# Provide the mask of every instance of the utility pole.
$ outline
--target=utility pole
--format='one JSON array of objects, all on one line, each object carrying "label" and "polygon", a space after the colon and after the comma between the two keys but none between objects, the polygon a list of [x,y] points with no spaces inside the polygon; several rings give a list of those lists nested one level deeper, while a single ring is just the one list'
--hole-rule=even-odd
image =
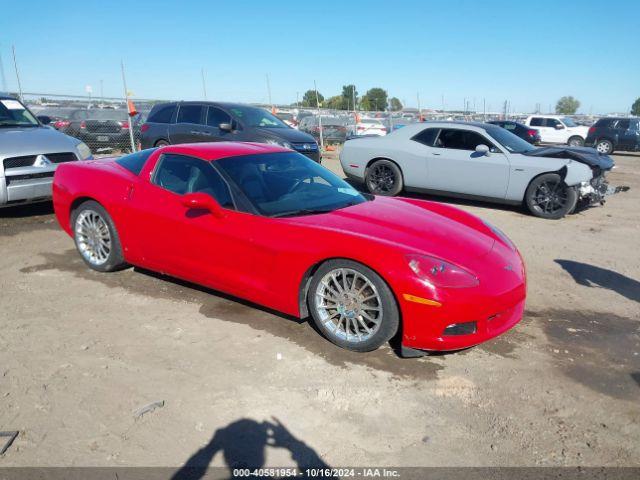
[{"label": "utility pole", "polygon": [[421,105],[419,92],[417,92],[417,98],[418,116],[418,120],[421,121],[422,121]]},{"label": "utility pole", "polygon": [[3,62],[2,58],[1,47],[1,43],[0,46],[0,76],[2,84],[2,89],[3,93],[8,91],[6,79]]},{"label": "utility pole", "polygon": [[355,85],[352,85],[352,97],[353,103],[354,115],[356,115],[357,108],[356,105],[356,92]]},{"label": "utility pole", "polygon": [[323,132],[321,114],[319,98],[316,81],[314,79],[314,87],[316,98],[316,102],[318,110],[319,133],[320,145],[321,151],[324,147],[323,140]]},{"label": "utility pole", "polygon": [[270,75],[266,74],[266,80],[268,95],[268,100],[273,110],[273,106],[271,94],[271,90],[269,76]]},{"label": "utility pole", "polygon": [[203,90],[204,100],[207,100],[206,81],[205,80],[205,73],[203,68],[201,68],[202,86]]},{"label": "utility pole", "polygon": [[442,109],[443,114],[445,110],[445,101],[444,94],[441,95]]},{"label": "utility pole", "polygon": [[297,90],[296,95],[296,106],[298,109],[300,105],[299,104],[299,93]]},{"label": "utility pole", "polygon": [[18,87],[20,100],[23,101],[22,89],[20,79],[19,72],[17,64],[15,49],[15,45],[12,45],[13,60],[14,64],[15,71]]},{"label": "utility pole", "polygon": [[[129,93],[126,82],[125,71],[123,60],[121,60],[121,68],[122,76],[124,91],[124,97],[125,103],[128,109],[128,103]],[[133,130],[132,122],[130,117],[128,124],[129,128],[129,134],[132,152],[136,152]]]}]

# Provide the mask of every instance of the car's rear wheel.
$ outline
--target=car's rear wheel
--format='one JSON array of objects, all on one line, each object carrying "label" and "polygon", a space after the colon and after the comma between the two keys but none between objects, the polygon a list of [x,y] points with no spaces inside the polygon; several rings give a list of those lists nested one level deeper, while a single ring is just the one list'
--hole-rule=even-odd
[{"label": "car's rear wheel", "polygon": [[155,144],[156,147],[161,147],[169,145],[169,142],[165,140],[158,140]]},{"label": "car's rear wheel", "polygon": [[559,174],[552,173],[540,175],[532,181],[526,191],[525,196],[525,202],[530,212],[537,217],[548,219],[559,219],[563,217],[574,210],[577,202],[577,193],[575,189],[566,185]]},{"label": "car's rear wheel", "polygon": [[82,203],[73,211],[72,222],[75,244],[82,258],[89,267],[97,271],[106,272],[117,270],[126,267],[117,231],[111,218],[104,208],[97,202],[90,200]]},{"label": "car's rear wheel", "polygon": [[584,140],[582,137],[578,136],[574,136],[569,138],[568,143],[569,146],[576,147],[584,146]]},{"label": "car's rear wheel", "polygon": [[310,284],[308,301],[312,318],[316,326],[323,335],[334,344],[346,349],[359,352],[373,351],[390,340],[398,330],[399,320],[398,306],[390,289],[378,274],[364,265],[348,260],[331,260],[324,263],[316,272]]},{"label": "car's rear wheel", "polygon": [[613,143],[610,141],[606,139],[602,139],[597,142],[595,147],[598,152],[604,154],[609,154],[613,152]]},{"label": "car's rear wheel", "polygon": [[365,183],[369,191],[374,194],[388,196],[394,196],[401,192],[403,188],[403,180],[400,168],[391,160],[381,159],[376,161],[368,167],[365,176]]}]

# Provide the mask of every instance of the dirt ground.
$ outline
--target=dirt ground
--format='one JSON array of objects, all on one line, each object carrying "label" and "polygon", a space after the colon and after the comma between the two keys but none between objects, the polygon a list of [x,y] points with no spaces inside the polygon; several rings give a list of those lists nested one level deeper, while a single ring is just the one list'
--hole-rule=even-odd
[{"label": "dirt ground", "polygon": [[[427,466],[640,465],[640,155],[616,155],[617,168],[610,176],[611,183],[629,185],[631,190],[611,198],[605,207],[592,208],[559,221],[538,220],[516,208],[469,202],[451,202],[496,224],[515,241],[527,262],[529,284],[526,317],[512,331],[479,347],[457,353],[416,359],[400,359],[389,346],[369,354],[352,354],[332,346],[307,325],[226,296],[133,269],[111,274],[92,273],[82,262],[71,241],[58,227],[48,204],[0,211],[0,430],[20,430],[20,434],[0,460],[0,466],[177,466],[189,461],[222,466],[238,461],[251,465],[293,465],[320,458],[330,466]],[[154,402],[163,402],[141,416],[138,410]],[[335,156],[324,163],[339,172]]]}]

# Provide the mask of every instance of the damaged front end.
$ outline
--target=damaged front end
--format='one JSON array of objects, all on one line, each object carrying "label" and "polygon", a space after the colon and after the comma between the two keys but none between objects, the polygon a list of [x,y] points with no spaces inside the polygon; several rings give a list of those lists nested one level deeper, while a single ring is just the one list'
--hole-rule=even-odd
[{"label": "damaged front end", "polygon": [[577,187],[578,195],[578,201],[585,206],[598,204],[602,205],[606,202],[605,197],[629,190],[629,186],[610,186],[603,172],[601,174],[592,178],[590,182],[583,182]]}]

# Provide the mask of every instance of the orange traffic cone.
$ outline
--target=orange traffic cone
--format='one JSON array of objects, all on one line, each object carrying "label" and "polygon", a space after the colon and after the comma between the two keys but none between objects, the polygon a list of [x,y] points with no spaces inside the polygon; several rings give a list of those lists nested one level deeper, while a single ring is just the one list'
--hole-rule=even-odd
[{"label": "orange traffic cone", "polygon": [[132,100],[130,99],[127,100],[128,115],[131,117],[133,117],[137,115],[138,113]]}]

